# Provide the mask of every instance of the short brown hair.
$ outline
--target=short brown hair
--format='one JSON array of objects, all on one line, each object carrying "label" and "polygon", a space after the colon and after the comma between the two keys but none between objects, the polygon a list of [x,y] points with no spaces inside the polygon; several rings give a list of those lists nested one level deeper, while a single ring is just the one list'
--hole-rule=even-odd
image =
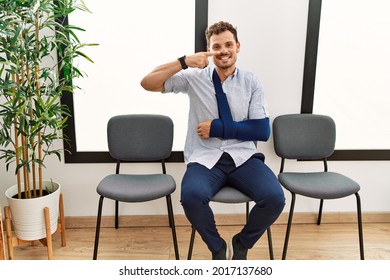
[{"label": "short brown hair", "polygon": [[210,40],[211,36],[215,34],[219,34],[226,31],[230,31],[234,36],[236,42],[238,42],[237,29],[230,24],[230,23],[222,21],[218,21],[220,22],[215,23],[207,28],[205,32],[207,42],[207,46],[210,46]]}]

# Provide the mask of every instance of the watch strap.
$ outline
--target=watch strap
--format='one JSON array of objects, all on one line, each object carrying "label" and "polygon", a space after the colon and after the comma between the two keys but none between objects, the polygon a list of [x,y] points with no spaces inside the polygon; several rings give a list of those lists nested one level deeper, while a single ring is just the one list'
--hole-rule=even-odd
[{"label": "watch strap", "polygon": [[186,55],[185,57],[185,55],[179,58],[178,59],[180,63],[183,70],[188,68],[188,66],[185,62]]}]

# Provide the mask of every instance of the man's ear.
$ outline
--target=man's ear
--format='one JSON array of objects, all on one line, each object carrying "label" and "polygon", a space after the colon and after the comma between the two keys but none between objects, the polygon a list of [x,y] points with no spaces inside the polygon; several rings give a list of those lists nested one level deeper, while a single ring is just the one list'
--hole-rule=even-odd
[{"label": "man's ear", "polygon": [[240,42],[238,42],[236,43],[237,49],[237,53],[239,53],[240,49]]}]

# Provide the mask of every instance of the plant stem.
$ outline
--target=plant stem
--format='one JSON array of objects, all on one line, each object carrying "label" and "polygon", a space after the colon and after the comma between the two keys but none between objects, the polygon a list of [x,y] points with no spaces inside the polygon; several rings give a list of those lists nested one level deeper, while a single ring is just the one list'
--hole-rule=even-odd
[{"label": "plant stem", "polygon": [[[14,144],[16,161],[16,166],[18,166],[20,162],[19,147],[18,128],[18,122],[16,116],[14,119],[14,136],[15,140]],[[16,173],[17,178],[18,194],[18,199],[21,199],[21,192],[22,194],[21,186],[21,182],[20,169],[18,169]],[[12,80],[15,84],[16,82],[15,74],[12,74]],[[17,98],[15,96],[15,88],[13,88],[14,96],[13,98]]]},{"label": "plant stem", "polygon": [[[21,128],[22,132],[21,134],[22,150],[23,163],[24,179],[24,183],[25,197],[27,198],[31,198],[30,179],[29,172],[27,166],[29,161],[28,148],[28,140],[26,136],[27,134],[28,136],[28,131],[25,131],[24,123]],[[20,67],[21,69],[20,73],[21,76],[18,83],[19,87],[22,87],[25,83],[25,62],[23,57],[22,55],[20,64],[21,63]],[[22,32],[19,37],[20,37],[20,40],[22,46],[23,44]],[[25,117],[27,113],[25,107],[23,110],[23,114]],[[19,129],[20,127],[20,121],[19,123]]]},{"label": "plant stem", "polygon": [[[36,47],[38,54],[39,52],[39,39],[40,41],[39,32],[39,12],[37,12],[35,16],[35,31]],[[40,96],[41,94],[40,89],[39,74],[40,68],[38,63],[35,67],[35,79],[36,83],[37,95]],[[42,164],[38,164],[39,178],[39,196],[43,196],[43,187],[42,168]],[[38,133],[38,157],[40,162],[42,162],[42,153],[41,134],[41,130],[39,130]],[[38,60],[40,59],[38,56]]]},{"label": "plant stem", "polygon": [[[26,69],[25,74],[26,72],[26,76],[28,88],[28,92],[30,93],[29,102],[30,105],[29,110],[29,114],[30,122],[32,123],[34,119],[33,110],[33,99],[31,93],[33,90],[30,85],[31,81],[31,74],[29,64],[28,60],[25,64]],[[36,170],[35,161],[32,161],[30,173],[32,173],[32,183],[33,187],[32,196],[36,198]],[[34,147],[34,140],[31,136],[30,139],[30,143],[29,143],[31,147]],[[34,148],[32,151],[33,155],[35,153]],[[34,159],[35,158],[32,154],[32,158]]]}]

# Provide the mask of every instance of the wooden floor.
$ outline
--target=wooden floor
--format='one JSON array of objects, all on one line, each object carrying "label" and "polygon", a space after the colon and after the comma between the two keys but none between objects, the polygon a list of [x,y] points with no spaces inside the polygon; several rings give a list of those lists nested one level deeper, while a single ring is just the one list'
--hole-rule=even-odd
[{"label": "wooden floor", "polygon": [[[301,223],[293,225],[291,234],[287,259],[294,260],[356,260],[360,258],[359,253],[357,225],[353,223],[329,223],[318,225]],[[154,227],[142,226],[130,227],[126,225],[116,230],[115,228],[102,227],[98,259],[105,260],[175,260],[171,236],[171,232],[169,227],[161,225]],[[61,247],[61,238],[59,233],[53,234],[54,260],[92,260],[95,231],[93,226],[66,228],[66,239],[67,243],[66,247]],[[381,223],[371,222],[364,224],[364,236],[365,260],[390,260],[390,223]],[[40,242],[35,242],[34,245],[22,245],[14,248],[14,255],[16,260],[41,259],[47,259],[46,249]],[[286,226],[285,224],[276,224],[271,227],[275,259],[281,258]],[[189,226],[180,224],[176,226],[181,260],[187,258],[188,247],[191,230]],[[248,259],[269,259],[266,234],[265,234],[248,254]],[[193,255],[194,260],[205,260],[210,259],[210,253],[197,233]],[[222,237],[227,241],[241,229],[241,225],[218,226]]]}]

